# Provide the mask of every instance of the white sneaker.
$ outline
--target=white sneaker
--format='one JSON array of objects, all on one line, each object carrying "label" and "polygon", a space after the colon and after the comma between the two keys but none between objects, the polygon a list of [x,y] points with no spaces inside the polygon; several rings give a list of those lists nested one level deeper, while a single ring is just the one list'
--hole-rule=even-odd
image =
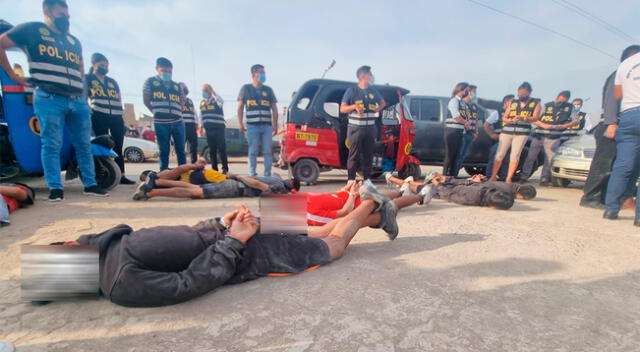
[{"label": "white sneaker", "polygon": [[414,177],[412,176],[410,176],[405,179],[404,180],[405,183],[414,182]]},{"label": "white sneaker", "polygon": [[433,196],[432,191],[432,185],[425,185],[422,189],[418,194],[419,195],[423,197],[423,200],[421,201],[421,205],[428,205],[432,199]]},{"label": "white sneaker", "polygon": [[363,185],[366,185],[375,189],[377,189],[377,188],[372,182],[370,179],[368,179],[363,182]]},{"label": "white sneaker", "polygon": [[385,179],[387,183],[387,185],[391,187],[396,186],[393,182],[390,181],[390,178],[393,177],[392,173],[390,172],[385,172],[384,175]]},{"label": "white sneaker", "polygon": [[411,190],[410,184],[407,182],[406,182],[400,187],[399,192],[400,192],[402,196],[409,196],[414,194]]}]

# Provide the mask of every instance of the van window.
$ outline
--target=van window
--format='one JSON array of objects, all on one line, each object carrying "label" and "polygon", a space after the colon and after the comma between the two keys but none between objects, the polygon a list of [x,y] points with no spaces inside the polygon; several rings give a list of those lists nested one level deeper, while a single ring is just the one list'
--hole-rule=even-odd
[{"label": "van window", "polygon": [[439,100],[435,99],[429,99],[424,98],[420,99],[412,99],[410,105],[410,110],[411,114],[415,120],[422,121],[440,121],[441,108]]},{"label": "van window", "polygon": [[300,110],[304,110],[308,109],[313,98],[319,89],[319,85],[315,84],[306,86],[302,91],[296,93],[296,98],[298,99],[298,103],[296,104],[296,108]]}]

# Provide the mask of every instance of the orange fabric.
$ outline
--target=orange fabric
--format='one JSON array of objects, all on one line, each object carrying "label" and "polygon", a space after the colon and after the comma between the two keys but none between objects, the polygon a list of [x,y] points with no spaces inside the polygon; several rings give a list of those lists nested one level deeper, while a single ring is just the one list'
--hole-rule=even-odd
[{"label": "orange fabric", "polygon": [[296,275],[312,271],[320,267],[320,265],[315,265],[317,266],[313,266],[301,272],[297,273],[270,273],[266,275],[269,277],[284,277]]}]

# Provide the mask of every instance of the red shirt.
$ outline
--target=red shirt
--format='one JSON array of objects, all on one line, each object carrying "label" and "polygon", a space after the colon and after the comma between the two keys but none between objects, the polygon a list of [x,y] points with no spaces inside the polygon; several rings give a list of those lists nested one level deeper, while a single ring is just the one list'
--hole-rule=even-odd
[{"label": "red shirt", "polygon": [[[337,218],[338,211],[342,209],[349,197],[349,192],[341,191],[340,192],[327,194],[323,193],[307,193],[307,224],[313,226],[321,226]],[[360,206],[360,197],[356,197],[355,203],[355,207]]]}]

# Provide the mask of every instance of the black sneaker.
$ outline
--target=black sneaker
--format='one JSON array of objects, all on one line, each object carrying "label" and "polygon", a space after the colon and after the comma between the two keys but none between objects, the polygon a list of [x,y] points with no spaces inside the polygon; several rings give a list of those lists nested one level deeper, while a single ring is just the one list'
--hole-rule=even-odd
[{"label": "black sneaker", "polygon": [[125,185],[132,185],[136,184],[136,182],[129,179],[123,176],[120,181],[120,184]]},{"label": "black sneaker", "polygon": [[143,184],[144,184],[146,188],[146,192],[148,192],[156,188],[157,188],[157,183],[158,177],[157,173],[153,172],[149,172],[145,181]]},{"label": "black sneaker", "polygon": [[48,198],[49,201],[54,202],[59,202],[63,200],[64,198],[64,193],[62,189],[52,189]]},{"label": "black sneaker", "polygon": [[83,193],[83,194],[88,196],[103,197],[108,197],[109,193],[103,190],[96,185],[97,186],[85,187]]}]

